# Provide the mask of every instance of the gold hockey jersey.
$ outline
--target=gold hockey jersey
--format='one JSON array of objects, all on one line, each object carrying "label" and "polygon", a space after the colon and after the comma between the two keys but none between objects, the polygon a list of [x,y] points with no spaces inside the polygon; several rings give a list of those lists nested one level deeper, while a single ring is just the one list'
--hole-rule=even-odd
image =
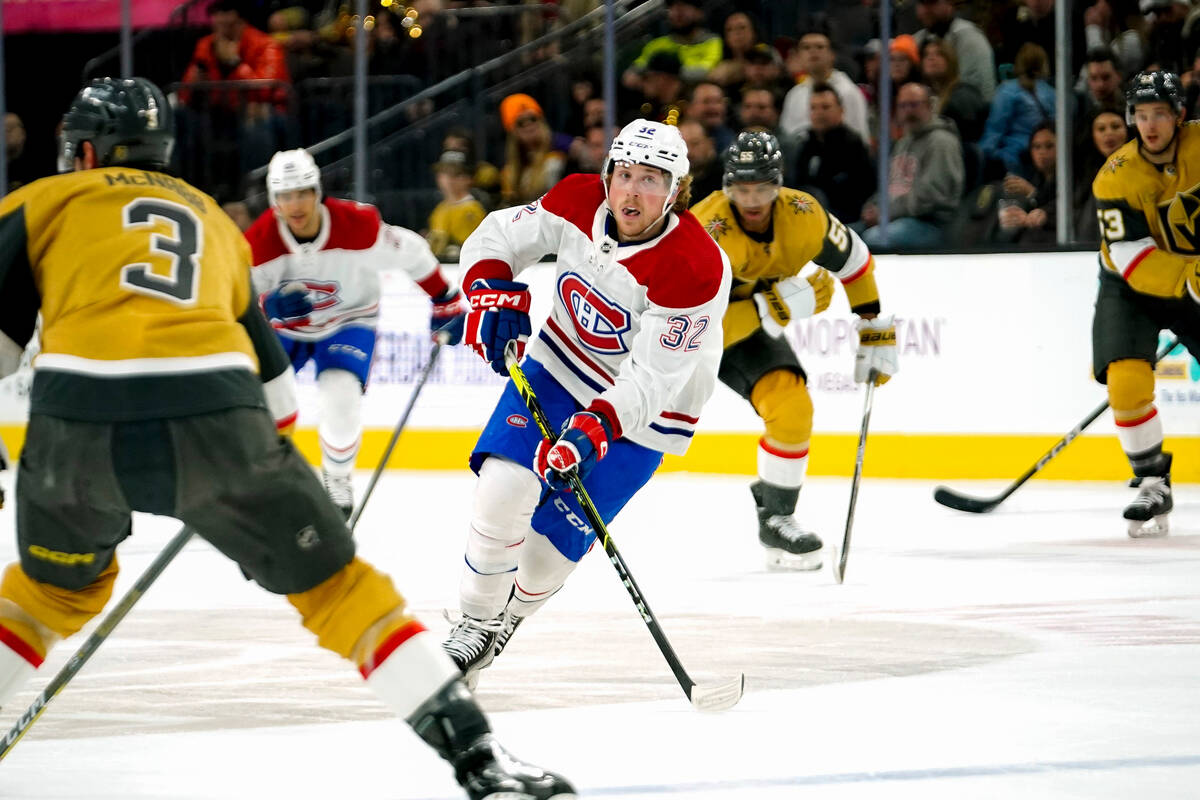
[{"label": "gold hockey jersey", "polygon": [[824,209],[813,196],[795,189],[781,188],[772,208],[770,225],[765,233],[758,234],[743,229],[731,201],[722,191],[713,192],[690,209],[730,259],[734,279],[729,307],[724,319],[724,344],[728,347],[752,335],[761,323],[752,295],[781,279],[797,275],[811,262],[833,273],[843,284],[852,310],[856,313],[878,313],[880,307],[871,254],[860,237]]},{"label": "gold hockey jersey", "polygon": [[250,295],[250,248],[234,223],[210,197],[181,180],[160,173],[128,168],[101,168],[45,178],[22,188],[0,201],[0,301],[6,312],[0,318],[4,351],[23,347],[31,339],[39,309],[42,315],[41,351],[35,359],[31,411],[82,420],[124,420],[185,415],[242,405],[265,407],[259,372],[261,353],[265,379],[286,370],[286,358]]},{"label": "gold hockey jersey", "polygon": [[1180,297],[1188,283],[1196,283],[1193,275],[1200,250],[1200,124],[1189,122],[1180,127],[1175,160],[1170,164],[1154,165],[1140,155],[1138,140],[1129,141],[1111,155],[1094,179],[1093,186],[1101,235],[1100,258],[1101,267],[1123,277],[1135,291],[1162,297]]},{"label": "gold hockey jersey", "polygon": [[481,223],[486,213],[481,203],[471,195],[456,201],[442,201],[432,211],[429,220],[429,232],[427,238],[431,248],[438,258],[447,258],[449,247],[460,248],[467,238]]}]

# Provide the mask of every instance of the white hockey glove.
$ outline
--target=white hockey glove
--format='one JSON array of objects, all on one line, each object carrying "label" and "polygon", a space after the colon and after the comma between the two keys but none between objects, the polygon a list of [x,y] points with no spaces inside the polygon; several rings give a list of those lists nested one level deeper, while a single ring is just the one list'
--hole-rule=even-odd
[{"label": "white hockey glove", "polygon": [[898,371],[896,336],[893,317],[889,316],[872,319],[858,319],[855,326],[860,338],[855,361],[855,382],[866,383],[872,369],[876,372],[875,385],[883,385]]},{"label": "white hockey glove", "polygon": [[753,295],[764,331],[773,338],[780,337],[789,323],[793,320],[812,316],[828,308],[833,295],[834,277],[825,269],[818,269],[812,274],[807,276],[797,275],[777,281],[769,288]]}]

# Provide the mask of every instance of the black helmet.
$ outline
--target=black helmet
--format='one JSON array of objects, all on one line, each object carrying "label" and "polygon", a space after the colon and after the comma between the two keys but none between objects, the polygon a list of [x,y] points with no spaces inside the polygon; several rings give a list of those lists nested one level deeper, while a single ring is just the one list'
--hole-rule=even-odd
[{"label": "black helmet", "polygon": [[1184,100],[1179,76],[1172,72],[1160,70],[1139,73],[1132,79],[1126,91],[1127,121],[1131,122],[1136,105],[1145,103],[1162,102],[1168,103],[1176,112],[1184,108]]},{"label": "black helmet", "polygon": [[80,155],[80,144],[86,140],[92,143],[100,166],[134,165],[154,169],[163,169],[169,161],[174,142],[173,112],[161,90],[148,80],[141,78],[124,79],[98,78],[78,93],[63,118],[59,166],[60,172],[70,171],[75,157]]},{"label": "black helmet", "polygon": [[773,182],[782,185],[783,158],[778,141],[774,135],[760,131],[751,132],[747,131],[739,134],[736,140],[725,150],[723,184],[727,186],[736,183]]}]

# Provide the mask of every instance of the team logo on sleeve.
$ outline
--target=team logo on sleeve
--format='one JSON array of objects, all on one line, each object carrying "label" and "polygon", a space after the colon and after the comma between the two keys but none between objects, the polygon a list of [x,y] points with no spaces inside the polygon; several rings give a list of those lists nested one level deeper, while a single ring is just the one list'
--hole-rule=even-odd
[{"label": "team logo on sleeve", "polygon": [[712,218],[705,223],[705,229],[715,241],[719,241],[722,235],[726,233],[729,229],[728,221],[723,217],[717,216]]},{"label": "team logo on sleeve", "polygon": [[575,273],[566,272],[558,280],[558,296],[571,319],[581,343],[589,349],[602,354],[620,354],[629,351],[621,335],[631,330],[631,313],[606,297]]},{"label": "team logo on sleeve", "polygon": [[787,202],[794,214],[806,213],[811,213],[813,209],[813,205],[812,201],[806,198],[796,195],[789,198]]}]

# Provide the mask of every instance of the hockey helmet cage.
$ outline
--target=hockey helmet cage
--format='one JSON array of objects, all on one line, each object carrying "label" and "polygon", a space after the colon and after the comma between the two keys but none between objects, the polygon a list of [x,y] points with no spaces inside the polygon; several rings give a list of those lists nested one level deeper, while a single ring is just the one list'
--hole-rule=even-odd
[{"label": "hockey helmet cage", "polygon": [[1165,102],[1176,112],[1182,110],[1185,104],[1179,76],[1172,72],[1162,70],[1137,73],[1131,81],[1126,91],[1126,115],[1128,124],[1133,124],[1134,109],[1138,105],[1146,103]]},{"label": "hockey helmet cage", "polygon": [[763,131],[746,131],[739,134],[736,140],[727,147],[724,156],[723,186],[727,187],[734,183],[752,183],[767,182],[782,186],[783,176],[783,157],[778,140],[774,135]]},{"label": "hockey helmet cage", "polygon": [[322,197],[320,171],[311,155],[304,148],[276,152],[269,162],[266,179],[269,204],[274,207],[279,193],[311,188],[315,190],[318,203]]},{"label": "hockey helmet cage", "polygon": [[173,111],[162,91],[153,83],[143,78],[102,78],[94,80],[77,94],[63,118],[59,145],[58,172],[70,172],[74,167],[74,159],[82,154],[81,143],[90,141],[95,151],[98,165],[104,167],[127,165],[162,170],[169,163],[174,144],[174,124]]}]

